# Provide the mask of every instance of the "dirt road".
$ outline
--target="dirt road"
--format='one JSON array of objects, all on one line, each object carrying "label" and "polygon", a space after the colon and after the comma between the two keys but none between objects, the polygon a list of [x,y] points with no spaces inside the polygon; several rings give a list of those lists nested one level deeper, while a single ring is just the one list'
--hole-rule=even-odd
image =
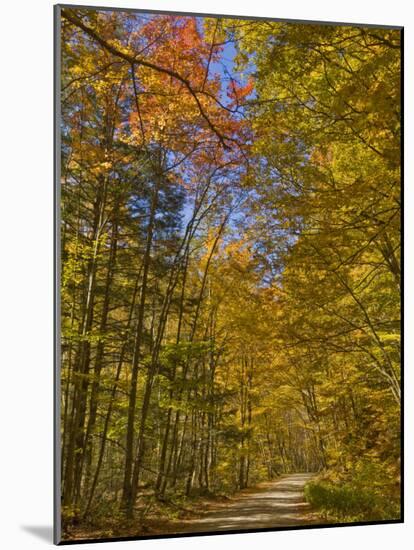
[{"label": "dirt road", "polygon": [[304,498],[303,490],[306,483],[312,478],[314,474],[289,474],[276,481],[264,483],[252,490],[239,493],[229,501],[220,505],[214,505],[199,518],[182,520],[177,523],[175,532],[179,533],[253,529],[277,527],[306,525],[322,523],[321,518],[311,512]]}]

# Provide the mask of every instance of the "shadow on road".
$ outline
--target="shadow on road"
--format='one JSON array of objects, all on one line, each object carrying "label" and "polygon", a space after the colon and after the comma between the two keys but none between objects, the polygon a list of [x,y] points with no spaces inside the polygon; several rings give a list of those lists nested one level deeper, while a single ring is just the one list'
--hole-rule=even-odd
[{"label": "shadow on road", "polygon": [[222,530],[238,530],[307,525],[321,523],[320,519],[311,513],[309,504],[305,501],[303,491],[305,485],[315,474],[293,474],[276,481],[264,483],[254,490],[241,493],[234,498],[232,502],[223,506],[214,508],[207,512],[202,517],[194,519],[182,520],[176,526],[176,533],[189,532],[200,532]]}]

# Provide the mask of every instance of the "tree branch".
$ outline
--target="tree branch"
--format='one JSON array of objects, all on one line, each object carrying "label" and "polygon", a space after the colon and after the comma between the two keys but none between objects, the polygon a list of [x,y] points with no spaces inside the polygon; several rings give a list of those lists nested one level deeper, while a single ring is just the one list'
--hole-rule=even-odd
[{"label": "tree branch", "polygon": [[85,32],[85,33],[113,55],[121,58],[131,65],[139,65],[144,66],[153,70],[170,76],[184,85],[193,98],[201,115],[204,119],[211,130],[215,133],[224,149],[231,149],[226,143],[227,137],[222,135],[212,122],[209,117],[205,112],[195,91],[188,80],[175,71],[167,68],[159,66],[146,60],[138,58],[130,54],[120,50],[104,39],[93,29],[87,25],[77,16],[69,10],[63,8],[61,11],[62,17]]}]

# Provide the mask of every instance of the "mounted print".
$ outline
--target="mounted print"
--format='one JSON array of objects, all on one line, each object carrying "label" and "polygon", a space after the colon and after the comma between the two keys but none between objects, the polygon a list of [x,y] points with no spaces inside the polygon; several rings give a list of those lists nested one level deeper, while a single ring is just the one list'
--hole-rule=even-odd
[{"label": "mounted print", "polygon": [[311,22],[61,5],[55,7],[56,143],[56,300],[55,543],[68,543],[379,523],[401,522],[401,365],[400,346],[401,282],[401,121],[402,28],[377,25]]}]

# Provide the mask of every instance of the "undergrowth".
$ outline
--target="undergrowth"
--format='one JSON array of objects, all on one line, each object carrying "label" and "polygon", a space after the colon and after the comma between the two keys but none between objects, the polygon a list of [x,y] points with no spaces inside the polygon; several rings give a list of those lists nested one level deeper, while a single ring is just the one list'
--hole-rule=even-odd
[{"label": "undergrowth", "polygon": [[325,473],[315,480],[309,482],[305,487],[305,498],[311,504],[313,508],[321,512],[327,521],[341,522],[399,520],[400,514],[399,481],[394,478],[387,476],[387,472],[376,465],[366,464],[340,477],[332,472]]}]

